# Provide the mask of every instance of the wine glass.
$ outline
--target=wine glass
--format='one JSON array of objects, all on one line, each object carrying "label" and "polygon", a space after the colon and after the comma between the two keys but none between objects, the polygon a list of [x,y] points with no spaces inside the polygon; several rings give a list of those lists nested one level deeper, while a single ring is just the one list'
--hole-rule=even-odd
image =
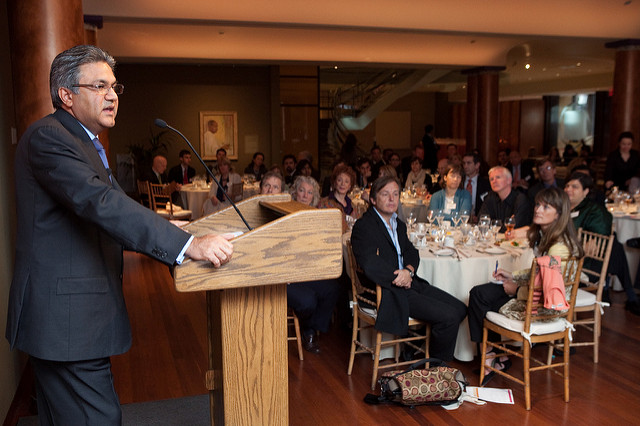
[{"label": "wine glass", "polygon": [[482,237],[485,242],[487,239],[487,235],[490,229],[491,222],[488,216],[486,217],[483,216],[479,221],[478,224],[478,228]]},{"label": "wine glass", "polygon": [[459,223],[460,223],[461,219],[459,211],[452,211],[450,215],[451,220],[454,228],[457,228]]},{"label": "wine glass", "polygon": [[411,211],[406,219],[409,231],[411,231],[412,228],[414,223],[416,222],[416,218],[414,215],[413,211]]},{"label": "wine glass", "polygon": [[468,210],[464,210],[460,212],[460,217],[462,224],[467,224],[470,218],[470,214]]},{"label": "wine glass", "polygon": [[491,228],[493,233],[497,235],[502,227],[502,221],[499,219],[495,219],[491,221]]},{"label": "wine glass", "polygon": [[462,234],[462,240],[463,244],[467,244],[468,240],[469,240],[469,236],[472,230],[472,226],[466,223],[465,223],[460,226],[461,236]]},{"label": "wine glass", "polygon": [[430,224],[434,222],[436,216],[435,211],[430,209],[431,210],[428,210],[426,218],[427,220]]},{"label": "wine glass", "polygon": [[442,227],[444,222],[444,214],[443,210],[437,210],[435,214],[438,226]]},{"label": "wine glass", "polygon": [[512,216],[505,220],[505,226],[506,230],[505,235],[505,239],[512,239],[513,237],[513,232],[515,228],[516,223],[514,214]]}]

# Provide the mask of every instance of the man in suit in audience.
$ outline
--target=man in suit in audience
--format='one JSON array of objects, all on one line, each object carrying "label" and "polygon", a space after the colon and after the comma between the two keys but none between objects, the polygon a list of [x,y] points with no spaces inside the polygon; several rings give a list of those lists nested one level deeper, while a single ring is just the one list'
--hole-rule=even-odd
[{"label": "man in suit in audience", "polygon": [[509,164],[507,167],[511,173],[512,177],[512,187],[526,194],[529,186],[533,184],[535,180],[535,176],[533,170],[533,163],[529,160],[522,160],[521,154],[516,150],[512,150],[509,155]]},{"label": "man in suit in audience", "polygon": [[377,283],[382,287],[382,300],[376,318],[375,329],[401,336],[407,335],[409,317],[431,323],[430,356],[447,361],[452,361],[459,324],[466,317],[466,306],[453,296],[433,286],[416,275],[420,260],[418,251],[408,239],[406,226],[398,217],[396,211],[398,207],[400,192],[399,180],[391,176],[383,176],[375,181],[371,189],[370,198],[371,206],[354,225],[351,237],[353,252],[358,264],[362,269],[361,283],[373,289]]},{"label": "man in suit in audience", "polygon": [[485,214],[489,215],[491,219],[500,219],[504,224],[499,232],[505,232],[504,221],[514,215],[517,228],[529,225],[531,221],[532,211],[527,198],[522,192],[512,189],[512,179],[509,170],[501,166],[496,166],[489,170],[489,179],[492,191],[486,196],[478,215],[481,216]]},{"label": "man in suit in audience", "polygon": [[158,184],[169,184],[168,176],[166,172],[167,165],[167,161],[165,157],[161,155],[156,155],[152,161],[152,166],[145,176],[145,180],[147,180],[151,183]]},{"label": "man in suit in audience", "polygon": [[462,188],[470,192],[472,201],[472,220],[474,223],[485,197],[490,193],[491,187],[489,181],[486,177],[479,175],[481,164],[481,160],[480,156],[472,152],[468,152],[463,157],[462,164],[465,175]]},{"label": "man in suit in audience", "polygon": [[187,207],[182,204],[182,199],[178,191],[180,191],[182,185],[190,183],[196,173],[195,169],[190,166],[191,162],[191,152],[185,149],[180,151],[179,155],[180,163],[169,170],[167,180],[175,187],[175,191],[172,194],[172,202],[185,208]]},{"label": "man in suit in audience", "polygon": [[179,155],[180,163],[172,168],[170,170],[168,174],[168,182],[175,182],[182,185],[190,183],[193,178],[196,174],[196,170],[190,166],[191,162],[191,152],[185,149],[180,151]]},{"label": "man in suit in audience", "polygon": [[528,196],[531,206],[533,206],[535,197],[538,192],[544,188],[555,187],[564,188],[565,183],[563,179],[556,178],[556,166],[547,158],[541,159],[543,160],[538,161],[536,166],[540,180],[530,186],[528,192]]},{"label": "man in suit in audience", "polygon": [[119,99],[124,87],[117,83],[113,72],[115,60],[96,46],[76,46],[58,55],[51,64],[50,91],[55,112],[31,125],[21,138],[16,151],[15,163],[17,222],[15,268],[9,296],[6,336],[11,346],[30,355],[35,378],[40,425],[120,425],[122,421],[120,405],[113,384],[110,357],[127,351],[131,344],[131,331],[122,288],[123,250],[128,249],[143,253],[168,265],[180,264],[185,256],[212,262],[216,268],[230,260],[233,248],[226,236],[212,235],[194,237],[127,196],[108,169],[108,159],[96,135],[115,125]]}]

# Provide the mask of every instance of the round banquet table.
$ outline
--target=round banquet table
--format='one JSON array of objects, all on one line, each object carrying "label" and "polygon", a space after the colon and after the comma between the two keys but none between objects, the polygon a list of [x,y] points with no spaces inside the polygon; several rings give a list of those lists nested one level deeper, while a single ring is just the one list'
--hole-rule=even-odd
[{"label": "round banquet table", "polygon": [[631,248],[626,245],[626,240],[633,238],[640,237],[640,214],[637,213],[632,215],[624,215],[622,216],[614,214],[613,220],[618,241],[623,244],[626,258],[629,266],[632,283],[634,283],[636,278],[637,273],[640,262],[640,249],[635,248]]},{"label": "round banquet table", "polygon": [[192,184],[186,184],[181,187],[180,194],[184,208],[188,209],[192,211],[192,220],[199,219],[202,215],[202,207],[208,196],[210,189],[209,187],[196,187]]},{"label": "round banquet table", "polygon": [[[511,271],[530,268],[533,258],[533,251],[529,248],[509,248],[502,254],[491,254],[476,251],[474,247],[465,246],[461,253],[460,260],[455,256],[436,256],[427,248],[420,248],[420,263],[418,268],[417,275],[426,280],[431,284],[451,294],[467,305],[471,288],[477,285],[488,283],[495,269],[497,260],[500,268]],[[476,351],[476,344],[470,340],[468,321],[466,317],[459,327],[454,355],[459,361],[472,361]]]},{"label": "round banquet table", "polygon": [[428,202],[425,204],[424,200],[420,198],[413,198],[411,199],[403,199],[400,203],[398,209],[398,215],[401,220],[406,223],[406,219],[412,212],[414,216],[417,219],[416,222],[427,222],[427,211],[429,203]]}]

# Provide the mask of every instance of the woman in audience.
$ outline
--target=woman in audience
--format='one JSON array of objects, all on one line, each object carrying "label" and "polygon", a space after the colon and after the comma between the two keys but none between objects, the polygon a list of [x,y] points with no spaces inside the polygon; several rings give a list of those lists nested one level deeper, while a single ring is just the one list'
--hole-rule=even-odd
[{"label": "woman in audience", "polygon": [[252,162],[245,168],[244,173],[248,175],[253,175],[256,181],[261,181],[263,176],[267,171],[266,167],[264,164],[264,154],[260,152],[256,152],[253,156]]},{"label": "woman in audience", "polygon": [[215,182],[212,182],[209,194],[209,199],[203,203],[203,211],[205,215],[207,215],[225,208],[230,205],[228,200],[222,190],[224,189],[234,201],[238,201],[242,199],[242,193],[240,190],[238,194],[233,195],[233,185],[240,185],[242,182],[241,176],[234,172],[230,161],[225,157],[218,162],[217,167],[219,172],[216,176],[221,186],[220,188]]},{"label": "woman in audience", "polygon": [[335,167],[332,176],[331,183],[332,189],[327,197],[320,199],[319,208],[339,208],[343,213],[343,233],[347,231],[347,216],[350,216],[354,220],[359,218],[359,214],[352,204],[352,200],[347,195],[353,187],[356,177],[355,173],[351,167],[342,164]]},{"label": "woman in audience", "polygon": [[[596,203],[589,195],[593,189],[593,180],[587,173],[575,172],[569,178],[565,186],[565,191],[569,197],[574,227],[604,235],[610,235],[612,224],[612,216],[603,205]],[[627,295],[627,301],[625,305],[625,309],[636,315],[640,315],[640,305],[632,284],[628,264],[622,244],[617,239],[614,239],[607,273],[618,277]],[[593,270],[599,270],[602,265],[594,265],[585,261],[584,267]],[[603,300],[609,302],[609,293],[607,287],[603,294]]]},{"label": "woman in audience", "polygon": [[[573,255],[583,257],[583,251],[571,219],[571,211],[569,198],[562,189],[554,187],[542,189],[536,196],[533,222],[527,232],[530,247],[533,248],[535,257],[546,256],[558,256],[563,260]],[[499,268],[494,274],[494,278],[503,283],[500,285],[492,283],[476,286],[470,291],[469,305],[468,310],[470,334],[471,340],[478,343],[482,342],[483,322],[485,316],[488,311],[499,311],[508,316],[512,316],[516,310],[513,301],[525,299],[528,291],[527,287],[530,269],[518,271],[512,273]],[[497,370],[506,371],[512,365],[508,357],[504,356],[499,358],[487,359],[487,363],[491,363]],[[485,385],[494,377],[494,372],[487,371],[481,385]],[[490,331],[490,340],[500,338]],[[488,352],[489,356],[494,352]]]},{"label": "woman in audience", "polygon": [[290,190],[293,201],[294,200],[313,207],[317,207],[320,200],[319,185],[316,180],[309,176],[298,176],[295,180]]},{"label": "woman in audience", "polygon": [[308,160],[304,159],[302,159],[296,164],[296,168],[293,176],[295,181],[295,177],[302,176],[306,176],[311,177],[313,174],[313,169],[311,164]]},{"label": "woman in audience", "polygon": [[[317,337],[317,332],[328,332],[333,311],[340,293],[340,286],[336,279],[287,284],[287,303],[295,312],[301,324],[303,345],[304,349],[312,353],[320,353]],[[292,199],[307,205],[316,207],[320,198],[318,184],[312,177],[300,176],[294,181],[291,191]]]},{"label": "woman in audience", "polygon": [[620,134],[618,141],[618,149],[610,153],[607,158],[605,174],[605,189],[609,189],[615,185],[621,190],[627,190],[632,178],[638,176],[640,172],[640,156],[637,150],[632,149],[633,142],[634,138],[632,132],[624,132]]},{"label": "woman in audience", "polygon": [[396,153],[395,152],[390,155],[389,160],[389,165],[390,165],[394,168],[395,168],[397,176],[400,181],[400,182],[404,184],[405,180],[405,176],[403,176],[401,163],[402,163],[400,156]]},{"label": "woman in audience", "polygon": [[379,169],[377,178],[379,178],[385,176],[391,176],[395,178],[398,178],[397,172],[395,168],[388,164],[380,167]]},{"label": "woman in audience", "polygon": [[411,170],[406,177],[405,188],[418,187],[422,185],[426,185],[425,178],[427,177],[426,170],[422,169],[422,161],[418,157],[414,156],[411,160]]},{"label": "woman in audience", "polygon": [[556,166],[561,165],[562,161],[561,157],[560,156],[558,148],[554,146],[553,148],[552,146],[549,152],[549,159],[552,163],[552,164]]},{"label": "woman in audience", "polygon": [[453,212],[471,211],[471,197],[470,192],[464,189],[460,189],[460,185],[462,181],[462,170],[460,166],[455,165],[451,165],[445,170],[444,179],[445,188],[435,192],[431,198],[429,209],[434,210],[442,210],[444,214],[445,220],[450,220]]}]

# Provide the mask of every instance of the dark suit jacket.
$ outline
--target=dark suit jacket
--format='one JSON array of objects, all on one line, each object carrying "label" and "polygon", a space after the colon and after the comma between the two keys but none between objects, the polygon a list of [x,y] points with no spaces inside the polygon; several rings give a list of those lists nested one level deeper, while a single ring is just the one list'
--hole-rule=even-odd
[{"label": "dark suit jacket", "polygon": [[[531,187],[535,182],[535,175],[533,169],[535,165],[531,160],[523,159],[522,158],[520,166],[520,179],[526,180]],[[514,177],[514,166],[510,163],[508,163],[507,167],[510,172]]]},{"label": "dark suit jacket", "polygon": [[17,148],[15,161],[17,224],[15,267],[10,292],[6,336],[11,346],[39,358],[60,361],[75,361],[107,357],[127,351],[131,344],[131,333],[122,290],[123,248],[139,251],[167,264],[172,264],[189,238],[188,234],[128,197],[115,180],[111,182],[92,142],[77,120],[65,111],[59,110],[29,126]]},{"label": "dark suit jacket", "polygon": [[[476,197],[475,204],[475,208],[473,214],[477,217],[485,198],[492,190],[488,178],[482,176],[478,176],[477,183]],[[463,178],[461,189],[465,189],[466,185],[466,178]]]},{"label": "dark suit jacket", "polygon": [[[367,210],[361,218],[357,220],[353,228],[351,239],[354,255],[358,264],[362,269],[364,273],[360,278],[363,285],[374,289],[376,283],[382,287],[382,299],[380,308],[377,314],[375,329],[398,335],[406,335],[408,328],[409,309],[408,298],[408,291],[392,284],[396,276],[393,272],[398,269],[398,259],[396,250],[386,228],[386,226],[372,207]],[[398,237],[405,266],[410,265],[417,271],[420,259],[418,251],[408,239],[405,224],[398,219]],[[428,283],[416,276],[411,285],[417,290]]]},{"label": "dark suit jacket", "polygon": [[[170,169],[167,178],[169,182],[175,182],[183,185],[183,176],[182,167],[179,163],[178,165]],[[194,168],[189,166],[187,170],[187,175],[190,183],[196,173]]]},{"label": "dark suit jacket", "polygon": [[162,182],[159,181],[157,176],[155,172],[150,167],[144,175],[142,180],[149,181],[150,183],[157,184],[166,184],[170,182],[168,178],[168,176],[166,172],[162,174],[161,173]]}]

